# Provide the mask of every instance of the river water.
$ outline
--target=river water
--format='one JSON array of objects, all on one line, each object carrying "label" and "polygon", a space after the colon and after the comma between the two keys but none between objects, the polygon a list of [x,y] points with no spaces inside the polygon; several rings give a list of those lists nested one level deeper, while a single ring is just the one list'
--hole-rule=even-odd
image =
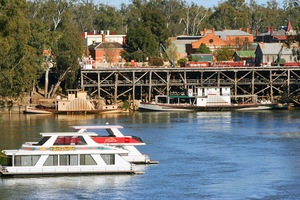
[{"label": "river water", "polygon": [[159,161],[159,165],[139,166],[146,173],[142,175],[89,175],[37,177],[0,178],[0,199],[125,199],[221,199],[300,199],[300,111],[258,111],[254,112],[208,112],[142,113],[114,115],[81,115],[77,116],[57,115],[3,115],[3,122],[0,126],[0,149],[18,149],[22,143],[29,141],[38,141],[40,137],[39,132],[46,132],[71,131],[70,125],[91,125],[108,123],[112,125],[121,125],[125,127],[121,131],[126,135],[140,136],[147,145],[138,147],[141,152],[150,155],[150,159]]}]

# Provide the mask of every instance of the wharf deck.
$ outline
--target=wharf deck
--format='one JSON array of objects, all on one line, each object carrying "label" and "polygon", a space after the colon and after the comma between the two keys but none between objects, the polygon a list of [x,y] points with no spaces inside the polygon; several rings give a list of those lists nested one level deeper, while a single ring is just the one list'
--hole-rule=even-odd
[{"label": "wharf deck", "polygon": [[150,101],[154,99],[155,95],[180,95],[184,94],[188,88],[197,87],[214,87],[231,86],[234,95],[257,95],[259,99],[267,99],[273,101],[279,98],[280,94],[284,92],[290,93],[296,91],[289,91],[291,85],[300,85],[300,66],[273,66],[269,67],[206,67],[184,68],[113,68],[91,69],[81,69],[81,89],[89,92],[91,96],[103,97],[117,103],[118,99],[127,100],[138,99],[146,101]]}]

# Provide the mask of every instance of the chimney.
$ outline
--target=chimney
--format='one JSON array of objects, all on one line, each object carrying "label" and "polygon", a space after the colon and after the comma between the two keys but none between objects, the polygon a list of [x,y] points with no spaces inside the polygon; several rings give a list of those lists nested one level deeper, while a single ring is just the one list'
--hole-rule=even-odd
[{"label": "chimney", "polygon": [[271,27],[270,30],[270,35],[273,35],[273,27]]},{"label": "chimney", "polygon": [[207,31],[205,27],[204,29],[204,33],[202,34],[205,36]]},{"label": "chimney", "polygon": [[266,32],[270,32],[270,27],[268,27],[268,31]]},{"label": "chimney", "polygon": [[109,35],[110,31],[108,29],[107,31],[107,35]]},{"label": "chimney", "polygon": [[105,42],[105,34],[102,34],[102,42]]},{"label": "chimney", "polygon": [[249,28],[248,29],[247,27],[246,32],[249,33]]},{"label": "chimney", "polygon": [[242,31],[242,28],[239,28],[240,31]]},{"label": "chimney", "polygon": [[93,30],[93,33],[94,35],[97,34],[97,30]]},{"label": "chimney", "polygon": [[212,33],[214,36],[215,30],[215,28],[212,29]]},{"label": "chimney", "polygon": [[123,36],[123,45],[126,45],[126,36]]},{"label": "chimney", "polygon": [[104,30],[101,30],[101,35],[105,34],[104,33]]},{"label": "chimney", "polygon": [[84,37],[87,38],[87,32],[84,32]]}]

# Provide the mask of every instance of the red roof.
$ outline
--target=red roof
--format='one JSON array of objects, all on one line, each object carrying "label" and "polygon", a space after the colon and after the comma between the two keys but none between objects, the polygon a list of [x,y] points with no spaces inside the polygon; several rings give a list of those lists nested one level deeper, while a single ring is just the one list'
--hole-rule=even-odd
[{"label": "red roof", "polygon": [[287,36],[275,36],[275,38],[277,38],[279,40],[286,40],[287,38]]},{"label": "red roof", "polygon": [[292,28],[291,22],[289,20],[287,27],[287,31],[290,31]]}]

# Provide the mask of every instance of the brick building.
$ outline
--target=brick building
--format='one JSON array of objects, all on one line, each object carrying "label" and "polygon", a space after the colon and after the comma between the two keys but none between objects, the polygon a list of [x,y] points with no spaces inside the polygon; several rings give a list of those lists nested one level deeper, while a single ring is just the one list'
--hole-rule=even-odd
[{"label": "brick building", "polygon": [[200,47],[201,43],[203,43],[210,48],[211,51],[214,51],[219,48],[223,47],[228,46],[236,50],[238,50],[242,48],[242,46],[246,45],[246,46],[253,42],[254,40],[253,35],[249,33],[248,34],[249,30],[247,27],[247,32],[242,31],[242,29],[236,30],[230,30],[216,31],[215,31],[214,27],[212,30],[208,30],[205,28],[203,32],[203,37],[197,41],[192,43],[192,46],[195,50]]},{"label": "brick building", "polygon": [[105,31],[101,31],[100,34],[96,31],[92,32],[94,33],[88,33],[86,32],[81,35],[84,39],[87,47],[86,52],[87,57],[91,58],[95,61],[97,61],[93,63],[99,64],[100,63],[114,63],[125,62],[125,60],[121,58],[121,51],[123,51],[126,40],[126,35],[117,35],[114,33],[110,33],[109,31],[103,32]]}]

